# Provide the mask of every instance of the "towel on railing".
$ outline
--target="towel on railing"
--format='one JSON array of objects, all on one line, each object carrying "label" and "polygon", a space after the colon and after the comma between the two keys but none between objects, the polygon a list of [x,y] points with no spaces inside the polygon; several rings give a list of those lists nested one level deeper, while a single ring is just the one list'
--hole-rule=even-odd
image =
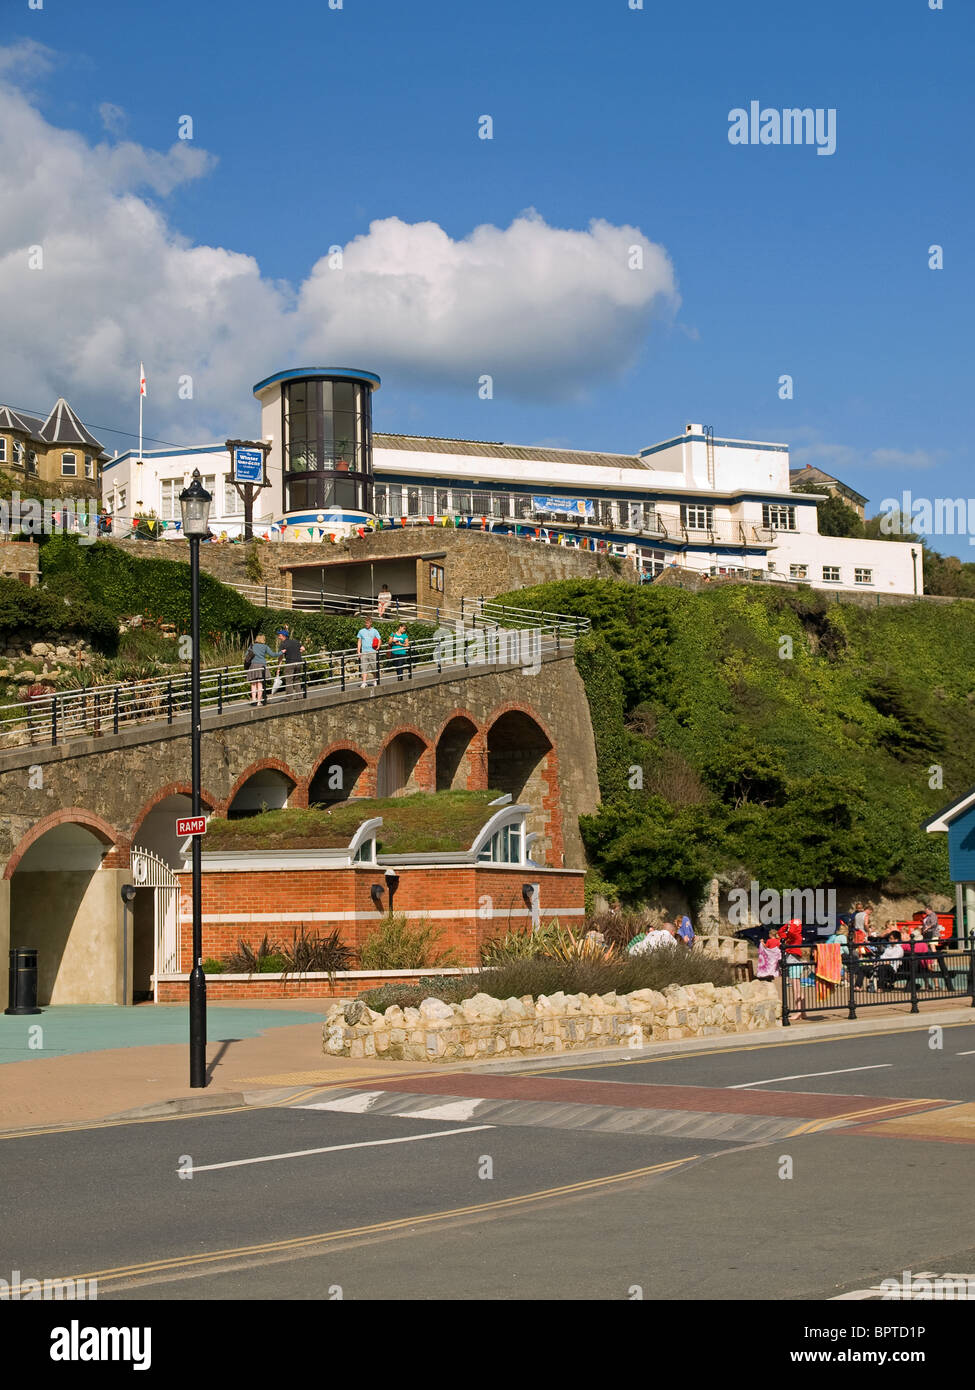
[{"label": "towel on railing", "polygon": [[842,953],[841,942],[819,944],[816,953],[815,974],[820,992],[828,994],[840,983],[842,976]]}]

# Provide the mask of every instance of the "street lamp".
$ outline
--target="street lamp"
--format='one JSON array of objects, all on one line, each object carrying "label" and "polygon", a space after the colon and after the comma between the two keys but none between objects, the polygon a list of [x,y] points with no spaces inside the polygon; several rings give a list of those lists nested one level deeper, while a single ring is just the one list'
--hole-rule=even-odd
[{"label": "street lamp", "polygon": [[[179,495],[183,533],[189,541],[191,577],[191,714],[192,814],[195,818],[201,814],[201,742],[199,582],[199,547],[201,538],[207,534],[211,495],[202,487],[199,469],[194,469],[190,485]],[[193,964],[189,982],[190,1066],[190,1088],[203,1088],[206,1084],[206,987],[202,964],[202,873],[200,836],[195,834],[192,838],[192,942]]]}]

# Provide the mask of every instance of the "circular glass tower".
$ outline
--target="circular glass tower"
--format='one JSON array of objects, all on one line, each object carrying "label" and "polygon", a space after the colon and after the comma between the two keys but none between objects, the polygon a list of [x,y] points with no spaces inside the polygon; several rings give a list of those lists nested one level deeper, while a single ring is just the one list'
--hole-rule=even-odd
[{"label": "circular glass tower", "polygon": [[279,500],[281,524],[287,528],[349,531],[373,520],[373,485],[371,395],[380,386],[379,376],[357,369],[303,368],[278,373],[258,383],[253,391],[262,404],[263,435],[272,441],[268,473]]}]

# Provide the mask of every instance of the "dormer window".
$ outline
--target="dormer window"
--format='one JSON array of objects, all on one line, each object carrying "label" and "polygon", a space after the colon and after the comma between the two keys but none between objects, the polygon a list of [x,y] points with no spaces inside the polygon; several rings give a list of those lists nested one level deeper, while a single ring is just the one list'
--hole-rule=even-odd
[{"label": "dormer window", "polygon": [[364,840],[354,854],[353,859],[353,863],[375,863],[376,855],[376,842],[375,838],[369,838]]},{"label": "dormer window", "polygon": [[524,862],[524,834],[523,823],[519,821],[501,827],[491,838],[478,855],[478,862],[515,864],[519,865]]}]

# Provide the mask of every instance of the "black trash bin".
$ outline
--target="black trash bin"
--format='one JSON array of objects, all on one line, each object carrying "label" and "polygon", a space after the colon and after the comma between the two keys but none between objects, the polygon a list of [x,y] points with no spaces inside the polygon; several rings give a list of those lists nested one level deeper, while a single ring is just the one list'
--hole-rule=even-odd
[{"label": "black trash bin", "polygon": [[8,1015],[29,1015],[42,1013],[37,1006],[37,948],[10,948],[9,955],[9,1005],[4,1012]]}]

